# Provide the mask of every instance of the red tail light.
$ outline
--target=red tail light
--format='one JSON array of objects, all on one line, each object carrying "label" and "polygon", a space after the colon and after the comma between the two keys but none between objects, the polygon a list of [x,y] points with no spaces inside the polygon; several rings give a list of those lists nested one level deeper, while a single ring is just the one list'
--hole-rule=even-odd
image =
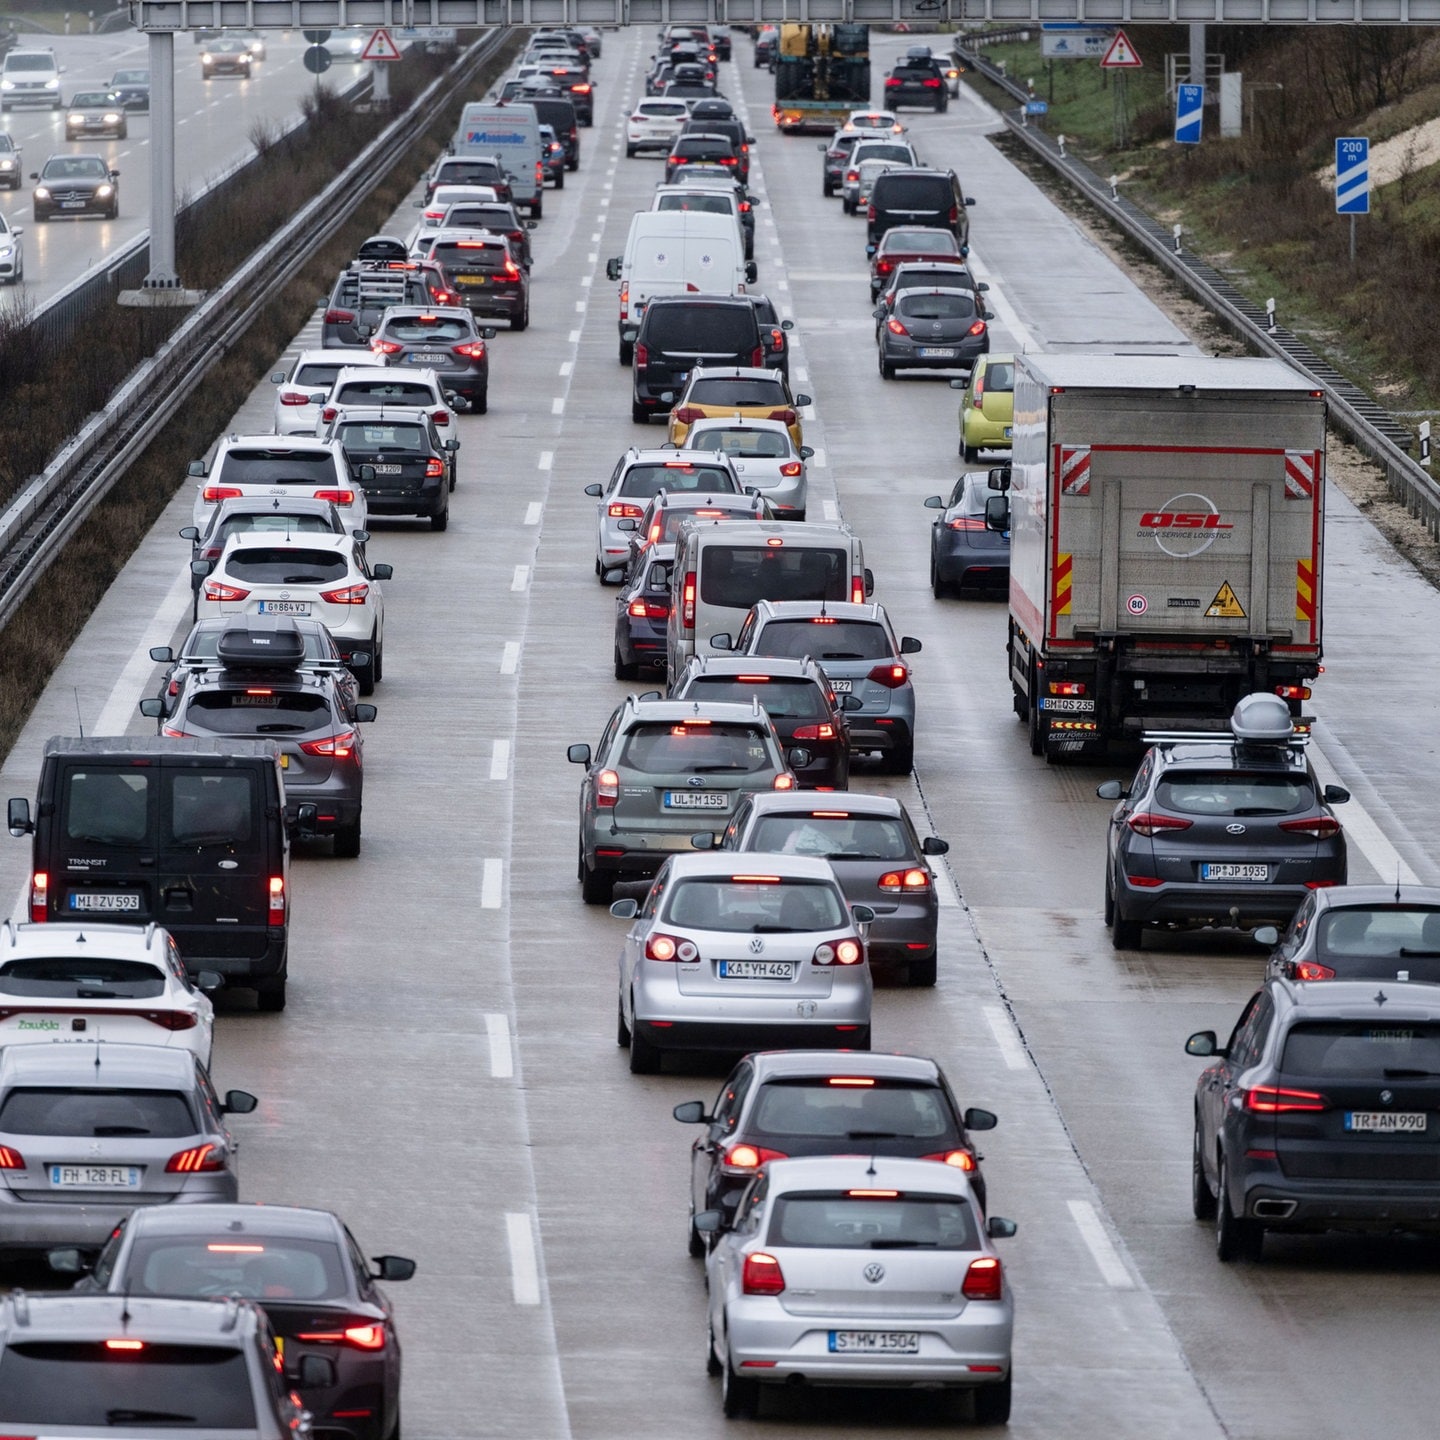
[{"label": "red tail light", "polygon": [[745,1294],[775,1296],[785,1291],[785,1282],[779,1262],[774,1256],[764,1252],[753,1252],[745,1256],[742,1275],[742,1289]]},{"label": "red tail light", "polygon": [[591,93],[591,87],[587,82],[570,86],[573,93],[584,95]]},{"label": "red tail light", "polygon": [[909,332],[901,322],[893,317],[887,320],[886,325],[887,329],[893,334],[901,336],[907,336]]},{"label": "red tail light", "polygon": [[759,345],[753,350],[750,364],[752,368],[764,368],[764,362],[765,358],[763,345]]},{"label": "red tail light", "polygon": [[945,522],[945,527],[955,531],[985,531],[987,527],[983,516],[959,516]]},{"label": "red tail light", "polygon": [[336,417],[338,411],[336,407],[327,405],[323,408],[321,417],[323,421],[328,422],[333,421]]},{"label": "red tail light", "polygon": [[214,602],[237,602],[245,599],[250,594],[249,590],[232,586],[213,580],[206,580],[204,587],[204,593],[206,600]]},{"label": "red tail light", "polygon": [[29,901],[30,917],[32,923],[44,923],[48,918],[48,895],[49,881],[48,872],[32,872]]},{"label": "red tail light", "polygon": [[321,489],[313,492],[313,498],[324,501],[328,501],[338,506],[348,506],[354,503],[356,492],[352,489]]},{"label": "red tail light", "polygon": [[1313,961],[1298,962],[1293,967],[1293,978],[1302,981],[1321,981],[1335,978],[1336,972],[1332,968]]},{"label": "red tail light", "polygon": [[367,583],[362,582],[330,591],[320,591],[320,598],[328,603],[343,605],[361,605],[366,603],[370,587]]},{"label": "red tail light", "polygon": [[371,341],[371,348],[374,353],[386,355],[398,354],[403,348],[401,344],[376,338]]},{"label": "red tail light", "polygon": [[968,329],[967,334],[974,336],[978,336],[984,334],[987,328],[986,323],[983,319],[977,319]]},{"label": "red tail light", "polygon": [[798,417],[794,409],[788,408],[772,410],[767,418],[773,421],[780,421],[788,426],[796,423]]},{"label": "red tail light", "polygon": [[629,615],[636,618],[646,618],[654,620],[663,620],[668,618],[670,611],[669,605],[664,602],[648,601],[641,599],[633,600],[628,608]]},{"label": "red tail light", "polygon": [[355,313],[347,310],[336,308],[327,309],[322,322],[328,324],[353,324],[356,319]]},{"label": "red tail light", "polygon": [[692,629],[695,624],[696,594],[696,572],[686,572],[682,592],[682,622],[685,628]]},{"label": "red tail light", "polygon": [[732,1145],[722,1154],[721,1163],[722,1173],[731,1174],[741,1174],[751,1172],[767,1161],[788,1158],[786,1153],[742,1142]]},{"label": "red tail light", "polygon": [[929,888],[931,876],[928,870],[921,868],[913,868],[902,871],[887,872],[879,879],[879,889],[885,893],[901,893],[905,891],[922,891]]},{"label": "red tail light", "polygon": [[1049,682],[1048,687],[1050,695],[1073,697],[1086,695],[1086,682]]},{"label": "red tail light", "polygon": [[783,331],[777,328],[770,331],[770,336],[769,347],[775,351],[783,351],[785,347],[785,336]]},{"label": "red tail light", "polygon": [[440,458],[432,457],[426,463],[425,478],[430,479],[443,478],[445,473],[444,463]]},{"label": "red tail light", "polygon": [[1003,1295],[1003,1269],[999,1257],[983,1256],[971,1262],[962,1285],[962,1294],[966,1299],[984,1301],[1000,1301]]},{"label": "red tail light", "polygon": [[480,360],[486,357],[486,347],[483,341],[458,344],[453,347],[454,353],[473,360]]},{"label": "red tail light", "polygon": [[203,488],[202,497],[205,503],[216,503],[231,498],[238,498],[243,495],[243,491],[235,487],[210,485]]},{"label": "red tail light", "polygon": [[922,80],[922,86],[927,89],[940,88],[942,81],[934,78]]},{"label": "red tail light", "polygon": [[699,949],[691,940],[659,933],[650,935],[645,948],[645,958],[661,962],[691,963],[699,959]]},{"label": "red tail light", "polygon": [[448,409],[439,409],[430,413],[432,422],[438,426],[448,426],[450,418]]},{"label": "red tail light", "polygon": [[633,362],[636,367],[643,368],[648,365],[648,348],[643,344],[636,342],[633,354]]},{"label": "red tail light", "polygon": [[458,300],[458,295],[454,294],[431,283],[428,287],[433,299],[439,304],[444,305],[454,303]]},{"label": "red tail light", "polygon": [[643,518],[643,507],[633,504],[622,502],[612,502],[607,509],[608,516],[616,518]]},{"label": "red tail light", "polygon": [[832,942],[823,943],[817,947],[812,958],[814,964],[821,966],[839,965],[846,966],[860,963],[864,957],[863,948],[858,940],[853,938],[847,938]]},{"label": "red tail light", "polygon": [[705,418],[705,412],[698,408],[686,405],[681,407],[673,412],[672,418],[682,424],[689,425]]},{"label": "red tail light", "polygon": [[544,177],[544,171],[543,162],[537,160],[535,166],[535,182],[537,189],[543,187]]},{"label": "red tail light", "polygon": [[1298,700],[1307,700],[1311,698],[1312,693],[1309,687],[1300,685],[1279,685],[1274,688],[1274,693],[1282,698]]},{"label": "red tail light", "polygon": [[0,1170],[21,1170],[26,1168],[26,1163],[21,1153],[11,1147],[0,1145]]},{"label": "red tail light", "polygon": [[793,478],[802,474],[803,470],[803,462],[799,461],[791,461],[783,464],[779,467],[781,475],[788,478]]},{"label": "red tail light", "polygon": [[183,1174],[220,1171],[226,1168],[227,1159],[225,1151],[210,1142],[175,1153],[165,1166],[166,1173],[179,1173]]},{"label": "red tail light", "polygon": [[1329,1109],[1329,1103],[1321,1093],[1267,1086],[1257,1086],[1245,1091],[1246,1110],[1259,1113],[1275,1114],[1291,1112],[1321,1112]]},{"label": "red tail light", "polygon": [[893,78],[888,78],[885,83],[886,90],[893,89],[897,89],[901,87],[902,83],[899,79]]},{"label": "red tail light", "polygon": [[1191,828],[1192,822],[1181,818],[1146,812],[1142,812],[1129,817],[1127,824],[1132,831],[1143,836],[1152,837],[1158,833],[1183,831]]},{"label": "red tail light", "polygon": [[309,398],[307,394],[287,391],[282,391],[280,398],[282,406],[302,406],[309,403]]},{"label": "red tail light", "polygon": [[350,758],[354,752],[356,737],[355,731],[346,731],[318,740],[300,742],[299,747],[302,752],[312,756],[342,759]]},{"label": "red tail light", "polygon": [[111,1014],[122,1013],[134,1015],[169,1031],[177,1032],[197,1027],[198,1019],[191,1011],[158,1010],[156,1011],[132,1011],[124,1012],[110,1011]]},{"label": "red tail light", "polygon": [[829,723],[820,723],[815,725],[808,725],[799,727],[793,732],[793,741],[809,741],[832,740],[836,737],[835,727]]},{"label": "red tail light", "polygon": [[953,204],[949,212],[948,222],[953,225],[959,222],[959,207]]},{"label": "red tail light", "polygon": [[373,1323],[345,1328],[340,1331],[298,1333],[295,1338],[300,1341],[310,1343],[346,1344],[361,1350],[372,1352],[382,1350],[387,1342],[384,1323]]},{"label": "red tail light", "polygon": [[877,273],[882,275],[890,273],[894,268],[894,263],[887,259],[882,259],[876,261],[876,269]]},{"label": "red tail light", "polygon": [[651,526],[648,532],[646,540],[646,545],[652,545],[659,542],[663,528],[663,522],[657,519]]},{"label": "red tail light", "polygon": [[872,201],[867,208],[867,222],[874,222],[877,217],[876,207]]},{"label": "red tail light", "polygon": [[618,802],[619,777],[617,772],[608,769],[600,772],[596,782],[596,801],[599,808],[613,808]]},{"label": "red tail light", "polygon": [[285,880],[283,876],[271,876],[268,883],[268,925],[273,926],[282,926],[286,923],[287,901]]},{"label": "red tail light", "polygon": [[508,277],[512,279],[518,279],[521,275],[520,269],[512,259],[505,262],[505,272]]},{"label": "red tail light", "polygon": [[858,170],[848,170],[845,176],[845,183],[851,183],[858,182],[859,178],[859,174]]},{"label": "red tail light", "polygon": [[782,791],[796,789],[796,778],[788,772],[782,772],[776,776],[772,783],[772,789]]},{"label": "red tail light", "polygon": [[939,1152],[919,1157],[926,1160],[943,1163],[971,1174],[976,1168],[976,1162],[972,1153],[963,1149],[957,1149],[944,1152]]},{"label": "red tail light", "polygon": [[738,203],[738,208],[741,213],[748,213],[751,209],[751,204],[747,201],[742,201]]},{"label": "red tail light", "polygon": [[888,664],[874,667],[868,674],[867,678],[889,688],[899,688],[908,678],[909,672],[906,666],[899,664]]},{"label": "red tail light", "polygon": [[1279,828],[1288,833],[1305,834],[1317,839],[1331,838],[1341,832],[1340,821],[1328,816],[1318,816],[1309,818],[1283,821],[1279,822]]}]

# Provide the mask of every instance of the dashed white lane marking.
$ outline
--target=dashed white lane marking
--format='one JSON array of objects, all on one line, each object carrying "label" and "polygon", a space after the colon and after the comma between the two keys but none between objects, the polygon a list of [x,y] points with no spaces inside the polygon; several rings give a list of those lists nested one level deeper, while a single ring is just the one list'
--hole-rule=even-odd
[{"label": "dashed white lane marking", "polygon": [[506,1228],[512,1268],[512,1298],[517,1305],[538,1305],[541,1300],[537,1257],[532,1220],[528,1213],[506,1213]]},{"label": "dashed white lane marking", "polygon": [[986,1022],[1008,1069],[1019,1071],[1028,1067],[1028,1058],[1006,1011],[1000,1005],[987,1005],[982,1007]]},{"label": "dashed white lane marking", "polygon": [[610,198],[607,196],[603,196],[598,201],[599,207],[608,207],[610,203]]},{"label": "dashed white lane marking", "polygon": [[559,372],[560,377],[567,377],[573,372],[573,361],[563,361],[559,368]]},{"label": "dashed white lane marking", "polygon": [[530,566],[526,565],[515,565],[510,588],[512,592],[523,592],[529,585]]},{"label": "dashed white lane marking", "polygon": [[802,366],[798,366],[793,369],[792,378],[796,384],[807,384],[809,381],[808,369]]},{"label": "dashed white lane marking", "polygon": [[536,501],[528,503],[525,514],[523,524],[527,526],[538,525],[543,515],[543,503]]},{"label": "dashed white lane marking", "polygon": [[587,263],[592,265],[596,263],[598,259],[598,252],[587,253]]},{"label": "dashed white lane marking", "polygon": [[[1358,846],[1383,883],[1419,884],[1418,877],[1383,833],[1374,818],[1356,801],[1352,800],[1342,812],[1347,842]],[[1310,747],[1310,756],[1322,783],[1343,783],[1324,750],[1323,742]]]},{"label": "dashed white lane marking", "polygon": [[[550,471],[553,465],[554,452],[547,450],[539,453],[537,468],[542,471]],[[526,524],[537,523],[539,516],[534,520],[528,519],[529,511],[527,510]]]},{"label": "dashed white lane marking", "polygon": [[492,743],[492,756],[490,770],[490,780],[504,780],[508,777],[510,756],[510,743],[508,739],[497,738]]},{"label": "dashed white lane marking", "polygon": [[481,908],[490,909],[499,909],[502,903],[503,881],[503,861],[498,858],[486,858],[483,863],[480,903]]},{"label": "dashed white lane marking", "polygon": [[512,641],[505,644],[499,667],[500,674],[514,674],[517,669],[521,646],[519,642]]},{"label": "dashed white lane marking", "polygon": [[814,467],[820,468],[826,466],[828,462],[824,447],[815,446],[809,464]]},{"label": "dashed white lane marking", "polygon": [[572,330],[567,337],[570,344],[577,344],[580,340],[583,333],[579,330]]},{"label": "dashed white lane marking", "polygon": [[560,415],[564,413],[565,403],[564,397],[553,397],[551,404],[551,411],[553,415]]},{"label": "dashed white lane marking", "polygon": [[601,240],[603,232],[597,231],[592,234],[591,239],[591,243],[596,243]]},{"label": "dashed white lane marking", "polygon": [[1106,1284],[1115,1289],[1134,1289],[1134,1281],[1107,1233],[1095,1209],[1088,1201],[1070,1200],[1067,1204],[1082,1238]]},{"label": "dashed white lane marking", "polygon": [[583,299],[575,301],[575,305],[576,311],[580,313],[584,313],[587,307],[587,301]]},{"label": "dashed white lane marking", "polygon": [[581,276],[580,283],[583,289],[592,286],[594,276],[590,275]]},{"label": "dashed white lane marking", "polygon": [[485,1017],[490,1050],[491,1075],[495,1078],[512,1078],[514,1073],[513,1057],[507,1016],[489,1012]]},{"label": "dashed white lane marking", "polygon": [[837,503],[833,501],[827,500],[823,502],[823,512],[825,521],[835,521],[839,518],[838,507]]}]

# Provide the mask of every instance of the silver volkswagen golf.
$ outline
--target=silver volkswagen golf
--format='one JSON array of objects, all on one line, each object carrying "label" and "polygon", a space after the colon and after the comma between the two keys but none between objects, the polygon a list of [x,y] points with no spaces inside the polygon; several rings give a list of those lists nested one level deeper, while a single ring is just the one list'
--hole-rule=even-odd
[{"label": "silver volkswagen golf", "polygon": [[863,930],[875,913],[868,906],[849,906],[828,862],[798,855],[672,855],[661,868],[643,904],[628,898],[615,901],[610,913],[632,922],[620,955],[617,1041],[628,1048],[633,1073],[654,1073],[665,1051],[739,1052],[776,1047],[870,1049],[872,985]]}]

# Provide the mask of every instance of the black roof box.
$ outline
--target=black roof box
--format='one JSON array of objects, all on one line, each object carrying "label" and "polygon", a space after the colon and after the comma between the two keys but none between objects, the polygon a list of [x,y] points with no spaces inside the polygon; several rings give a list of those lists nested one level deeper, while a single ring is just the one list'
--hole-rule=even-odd
[{"label": "black roof box", "polygon": [[217,646],[217,656],[222,666],[231,669],[263,669],[292,671],[300,665],[305,655],[304,639],[292,620],[285,618],[253,615],[236,617],[221,634]]}]

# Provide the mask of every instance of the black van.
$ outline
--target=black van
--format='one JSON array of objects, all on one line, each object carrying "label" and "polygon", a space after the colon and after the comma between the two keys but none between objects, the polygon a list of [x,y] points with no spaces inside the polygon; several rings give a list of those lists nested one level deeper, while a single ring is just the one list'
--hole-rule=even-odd
[{"label": "black van", "polygon": [[[191,972],[210,969],[257,991],[260,1010],[279,1011],[285,1006],[289,907],[289,848],[279,750],[271,740],[169,739],[124,736],[93,738],[52,737],[45,744],[34,818],[25,798],[9,800],[8,821],[11,836],[34,835],[29,920],[156,923],[171,931]],[[297,819],[300,833],[313,829],[313,805]]]},{"label": "black van", "polygon": [[918,168],[896,168],[879,174],[874,183],[867,213],[869,255],[888,229],[901,226],[933,228],[950,231],[956,238],[963,256],[968,254],[968,207],[974,205],[974,199],[965,197],[955,172]]},{"label": "black van", "polygon": [[565,150],[566,170],[573,172],[578,170],[580,159],[579,123],[575,104],[569,98],[556,95],[532,94],[522,94],[519,99],[533,107],[540,123],[551,125]]},{"label": "black van", "polygon": [[638,329],[622,331],[622,342],[634,343],[632,417],[638,423],[646,423],[653,414],[667,415],[694,367],[765,367],[766,361],[755,306],[747,295],[727,296],[660,296],[650,301]]}]

